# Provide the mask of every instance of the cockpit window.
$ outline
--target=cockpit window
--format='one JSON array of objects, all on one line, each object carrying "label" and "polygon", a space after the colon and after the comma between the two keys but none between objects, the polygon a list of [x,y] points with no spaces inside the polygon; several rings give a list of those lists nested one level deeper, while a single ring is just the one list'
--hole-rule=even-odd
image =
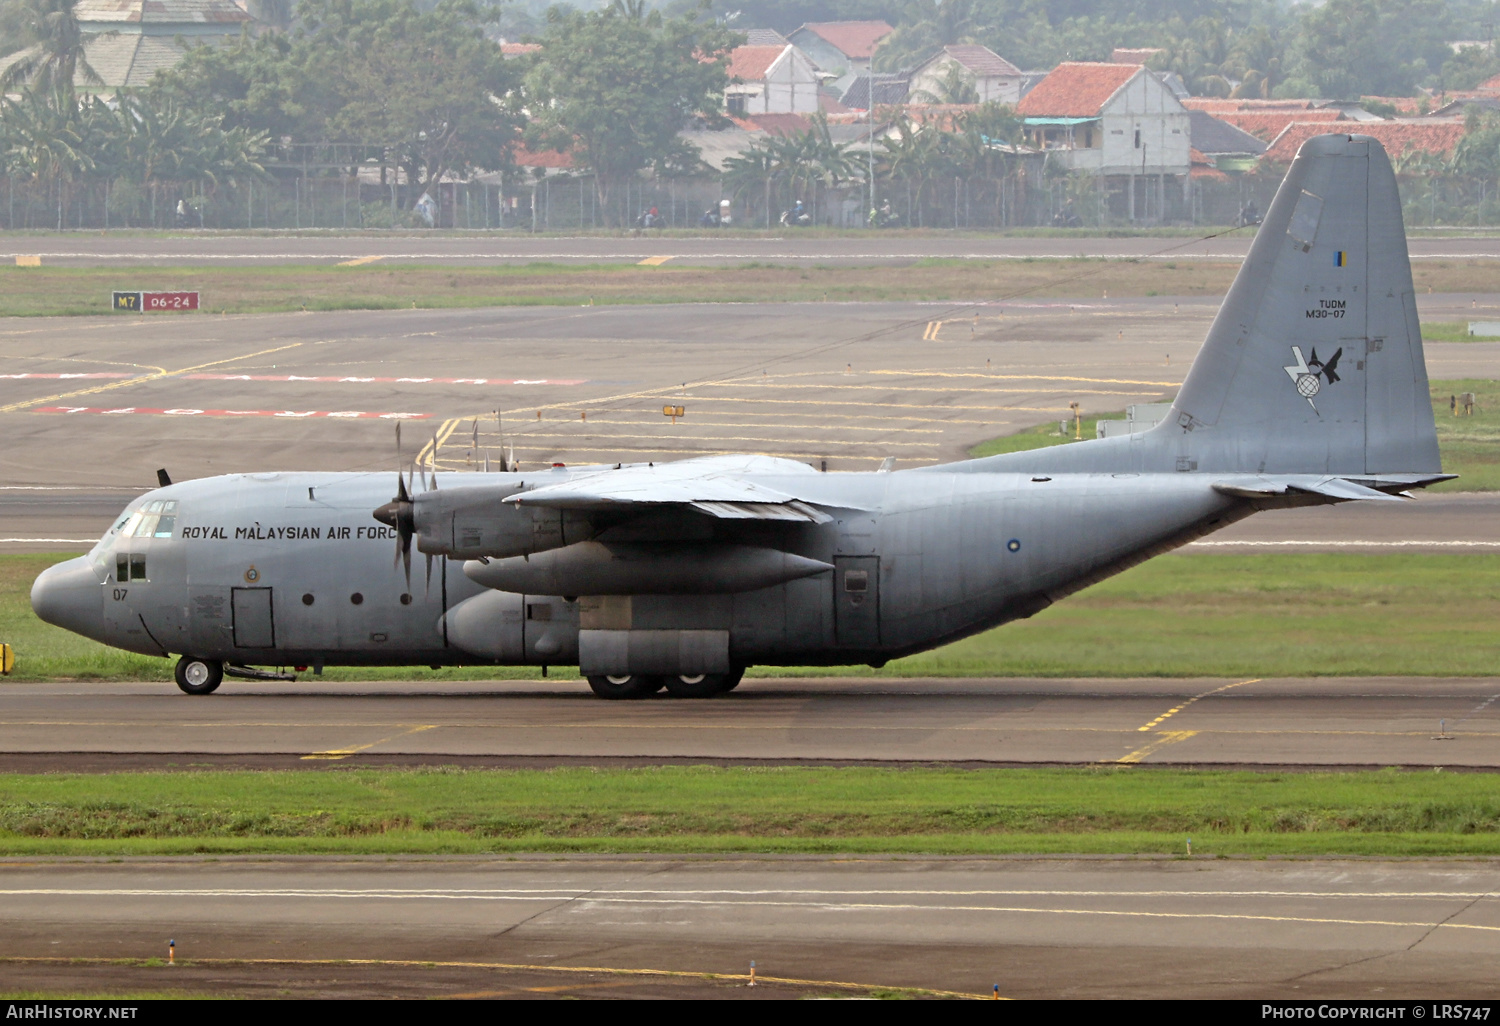
[{"label": "cockpit window", "polygon": [[154,500],[139,509],[122,528],[122,536],[142,538],[171,538],[174,532],[178,505],[177,500]]},{"label": "cockpit window", "polygon": [[146,558],[144,554],[135,554],[119,553],[116,558],[116,568],[115,579],[117,583],[148,580],[146,572]]}]

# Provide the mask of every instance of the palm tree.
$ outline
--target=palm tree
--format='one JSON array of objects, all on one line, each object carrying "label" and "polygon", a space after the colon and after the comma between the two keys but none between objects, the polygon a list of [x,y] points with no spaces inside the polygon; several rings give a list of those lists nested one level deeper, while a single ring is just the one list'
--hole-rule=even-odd
[{"label": "palm tree", "polygon": [[75,10],[80,0],[15,0],[15,17],[22,31],[32,44],[0,74],[0,94],[15,91],[24,84],[71,106],[75,96],[74,83],[79,75],[87,83],[102,84],[102,79],[86,59],[86,44],[97,35],[83,32]]}]

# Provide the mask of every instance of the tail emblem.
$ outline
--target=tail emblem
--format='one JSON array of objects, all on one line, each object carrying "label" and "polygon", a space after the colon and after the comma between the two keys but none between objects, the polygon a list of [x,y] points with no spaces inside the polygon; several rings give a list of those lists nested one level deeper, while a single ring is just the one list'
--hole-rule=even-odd
[{"label": "tail emblem", "polygon": [[1283,368],[1294,383],[1299,394],[1306,399],[1316,412],[1316,407],[1312,399],[1320,393],[1324,378],[1330,385],[1341,380],[1336,370],[1343,348],[1338,349],[1326,363],[1318,358],[1315,347],[1311,351],[1311,360],[1305,359],[1299,346],[1291,346],[1292,352],[1295,360],[1294,364]]}]

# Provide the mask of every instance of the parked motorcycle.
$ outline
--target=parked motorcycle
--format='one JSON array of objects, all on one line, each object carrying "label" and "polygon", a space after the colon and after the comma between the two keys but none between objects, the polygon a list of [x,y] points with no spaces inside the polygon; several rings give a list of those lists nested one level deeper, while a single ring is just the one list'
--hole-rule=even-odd
[{"label": "parked motorcycle", "polygon": [[872,208],[868,214],[867,225],[871,228],[890,228],[899,227],[901,219],[899,214],[892,210],[887,201],[878,208]]}]

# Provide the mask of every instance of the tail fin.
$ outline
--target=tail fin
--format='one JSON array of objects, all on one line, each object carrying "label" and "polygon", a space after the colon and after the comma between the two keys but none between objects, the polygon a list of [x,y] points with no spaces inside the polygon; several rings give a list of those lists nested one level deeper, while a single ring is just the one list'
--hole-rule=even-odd
[{"label": "tail fin", "polygon": [[1378,140],[1361,135],[1321,135],[1304,143],[1284,180],[1166,420],[1147,432],[973,460],[961,465],[968,471],[1055,472],[1118,471],[1433,477],[1441,468],[1399,199],[1392,166]]},{"label": "tail fin", "polygon": [[1397,184],[1387,155],[1377,140],[1361,135],[1323,135],[1308,140],[1300,149],[1174,403],[1171,420],[1156,430],[1177,437],[1173,449],[1200,470],[1278,473],[1368,474],[1435,473],[1441,470]]}]

